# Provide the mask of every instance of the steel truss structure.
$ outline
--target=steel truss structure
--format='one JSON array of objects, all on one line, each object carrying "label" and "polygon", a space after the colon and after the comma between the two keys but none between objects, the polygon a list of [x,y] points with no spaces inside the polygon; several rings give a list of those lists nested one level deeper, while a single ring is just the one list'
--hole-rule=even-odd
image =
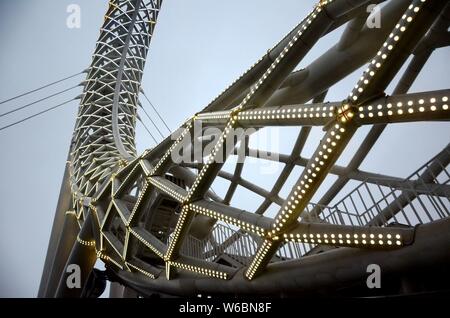
[{"label": "steel truss structure", "polygon": [[[83,270],[90,272],[97,258],[102,259],[116,280],[145,296],[157,292],[176,295],[214,294],[287,295],[350,284],[365,275],[367,263],[385,264],[393,273],[419,262],[421,252],[429,262],[450,262],[446,245],[450,239],[450,174],[447,167],[450,162],[450,145],[406,179],[364,171],[359,167],[388,124],[422,121],[448,121],[450,117],[449,101],[450,89],[418,93],[407,92],[434,50],[449,45],[450,9],[446,0],[390,0],[381,10],[383,24],[377,30],[366,27],[368,0],[321,0],[304,19],[264,56],[200,112],[182,124],[180,136],[174,141],[169,137],[155,147],[137,156],[134,141],[140,85],[149,45],[161,5],[161,0],[111,0],[85,84],[39,293],[43,297],[80,296],[79,291],[68,289],[65,284],[67,264],[80,264]],[[258,129],[272,126],[293,126],[302,127],[291,153],[278,156],[284,168],[271,189],[265,189],[242,177],[243,162],[237,164],[234,173],[224,172],[222,160],[238,154],[238,149],[227,149],[226,144],[232,130],[238,127]],[[202,137],[194,134],[194,125],[200,121],[204,127],[218,127],[221,132],[209,156],[200,163],[175,163],[172,156],[188,144],[195,144]],[[298,71],[293,71],[320,38],[344,24],[348,24],[339,42],[306,68]],[[367,68],[345,101],[325,102],[327,90],[367,62]],[[340,166],[335,163],[358,128],[368,124],[371,129],[347,166]],[[263,203],[252,213],[229,204],[239,186],[264,198]],[[301,155],[312,126],[323,127],[324,135],[310,159]],[[302,167],[303,171],[287,197],[280,197],[280,191],[295,167]],[[328,174],[336,175],[337,179],[316,204],[310,201]],[[231,181],[225,197],[221,198],[210,189],[216,177]],[[412,57],[392,96],[385,95],[385,90],[411,55]],[[337,196],[351,179],[361,184],[336,203]],[[271,160],[246,147],[240,156]],[[264,215],[272,203],[280,207],[274,218]],[[338,271],[346,266],[350,269],[340,276]]]}]

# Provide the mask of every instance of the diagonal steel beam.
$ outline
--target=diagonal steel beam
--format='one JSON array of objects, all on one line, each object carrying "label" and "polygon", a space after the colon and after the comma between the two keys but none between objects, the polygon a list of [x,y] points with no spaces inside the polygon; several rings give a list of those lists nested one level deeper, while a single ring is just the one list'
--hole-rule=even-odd
[{"label": "diagonal steel beam", "polygon": [[353,118],[359,113],[353,107],[372,99],[384,91],[387,86],[406,60],[409,53],[429,28],[439,12],[446,4],[438,1],[414,0],[411,4],[388,37],[347,99],[343,104],[340,110],[345,116],[345,120],[336,121],[332,123],[307,166],[283,205],[276,217],[272,232],[273,239],[266,239],[262,244],[245,274],[248,279],[252,279],[256,275],[266,266],[276,251],[280,243],[280,234],[301,214],[311,198],[322,182],[330,168],[334,164],[358,127]]}]

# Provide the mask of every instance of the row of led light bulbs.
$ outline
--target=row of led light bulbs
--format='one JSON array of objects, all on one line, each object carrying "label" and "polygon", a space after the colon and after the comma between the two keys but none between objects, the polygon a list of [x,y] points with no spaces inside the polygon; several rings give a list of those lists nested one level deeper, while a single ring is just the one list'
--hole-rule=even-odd
[{"label": "row of led light bulbs", "polygon": [[290,233],[292,234],[284,234],[283,236],[285,241],[295,242],[316,243],[320,244],[323,243],[328,244],[330,243],[335,244],[339,243],[340,244],[358,245],[362,244],[364,245],[368,244],[373,245],[377,244],[382,245],[393,245],[402,246],[401,238],[400,234],[391,235],[393,234],[388,234],[384,236],[381,234],[376,235],[372,233],[370,234],[340,234],[342,233],[337,234],[333,233],[329,234],[324,233],[324,234],[317,233],[315,235],[311,233],[309,235],[305,233],[303,235]]}]

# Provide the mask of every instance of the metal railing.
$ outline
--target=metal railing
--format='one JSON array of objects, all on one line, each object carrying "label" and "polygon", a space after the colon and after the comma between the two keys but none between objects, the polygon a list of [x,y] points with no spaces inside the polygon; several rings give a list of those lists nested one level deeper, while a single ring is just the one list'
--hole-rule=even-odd
[{"label": "metal railing", "polygon": [[[348,194],[331,207],[323,206],[312,203],[308,204],[305,210],[306,219],[311,222],[316,222],[340,225],[365,226],[387,226],[391,224],[400,224],[411,226],[427,223],[448,217],[450,217],[450,172],[447,167],[448,159],[450,153],[449,146],[445,150],[433,158],[404,180],[382,179],[373,179],[362,182]],[[316,246],[311,244],[290,242],[281,245],[277,253],[282,259],[291,259],[298,258],[309,253]]]},{"label": "metal railing", "polygon": [[[412,226],[419,224],[423,224],[445,218],[450,216],[450,172],[437,155],[403,181],[384,179],[373,179],[363,182],[347,195],[345,196],[332,207],[320,207],[310,203],[307,211],[313,221],[324,222],[335,224],[361,226],[371,225],[386,226],[390,223],[397,223]],[[444,150],[450,154],[449,149]]]},{"label": "metal railing", "polygon": [[[260,239],[243,231],[233,229],[226,224],[219,222],[214,227],[212,231],[207,238],[200,240],[190,235],[186,237],[180,251],[184,255],[199,259],[213,262],[224,256],[228,257],[228,261],[232,261],[234,266],[240,267],[249,265],[252,256],[256,253]],[[172,233],[168,238],[166,244],[170,244],[172,237]]]}]

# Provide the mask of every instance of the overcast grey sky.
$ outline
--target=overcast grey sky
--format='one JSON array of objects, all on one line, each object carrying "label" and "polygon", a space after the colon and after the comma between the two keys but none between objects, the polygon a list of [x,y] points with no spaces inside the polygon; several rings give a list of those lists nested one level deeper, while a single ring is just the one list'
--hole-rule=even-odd
[{"label": "overcast grey sky", "polygon": [[[280,0],[213,1],[209,0],[165,0],[151,45],[142,86],[173,130],[178,127],[182,121],[202,108],[231,82],[257,60],[308,13],[316,1]],[[55,209],[77,108],[77,102],[73,102],[63,108],[0,132],[0,297],[36,297]],[[0,101],[47,83],[78,72],[88,67],[107,5],[107,0],[0,0]],[[448,123],[418,123],[410,125],[399,124],[388,128],[361,167],[368,170],[405,177],[449,143],[450,127]],[[412,89],[418,91],[449,88],[449,49],[441,49],[434,54]],[[0,127],[34,112],[74,97],[81,92],[80,88],[35,106],[29,110],[0,118]],[[83,75],[53,88],[10,103],[0,105],[0,113],[79,83]],[[327,100],[340,100],[347,96],[363,71],[359,70],[330,90]],[[321,40],[300,65],[305,66],[337,41],[342,28]],[[72,3],[81,5],[81,29],[66,28],[67,6]],[[249,166],[243,176],[263,186],[271,186],[277,177],[258,177],[254,167]],[[297,128],[282,128],[280,151],[287,150],[292,146]],[[356,135],[339,163],[345,164],[354,148],[358,146],[368,128],[363,128]],[[253,211],[256,203],[250,194],[243,192],[235,198],[241,207]],[[142,128],[138,125],[138,147],[141,151],[154,144]],[[305,156],[312,153],[321,136],[320,130],[314,130],[305,150]],[[291,186],[301,172],[295,170],[287,184]],[[213,186],[217,192],[223,191],[224,185],[219,182]]]}]

